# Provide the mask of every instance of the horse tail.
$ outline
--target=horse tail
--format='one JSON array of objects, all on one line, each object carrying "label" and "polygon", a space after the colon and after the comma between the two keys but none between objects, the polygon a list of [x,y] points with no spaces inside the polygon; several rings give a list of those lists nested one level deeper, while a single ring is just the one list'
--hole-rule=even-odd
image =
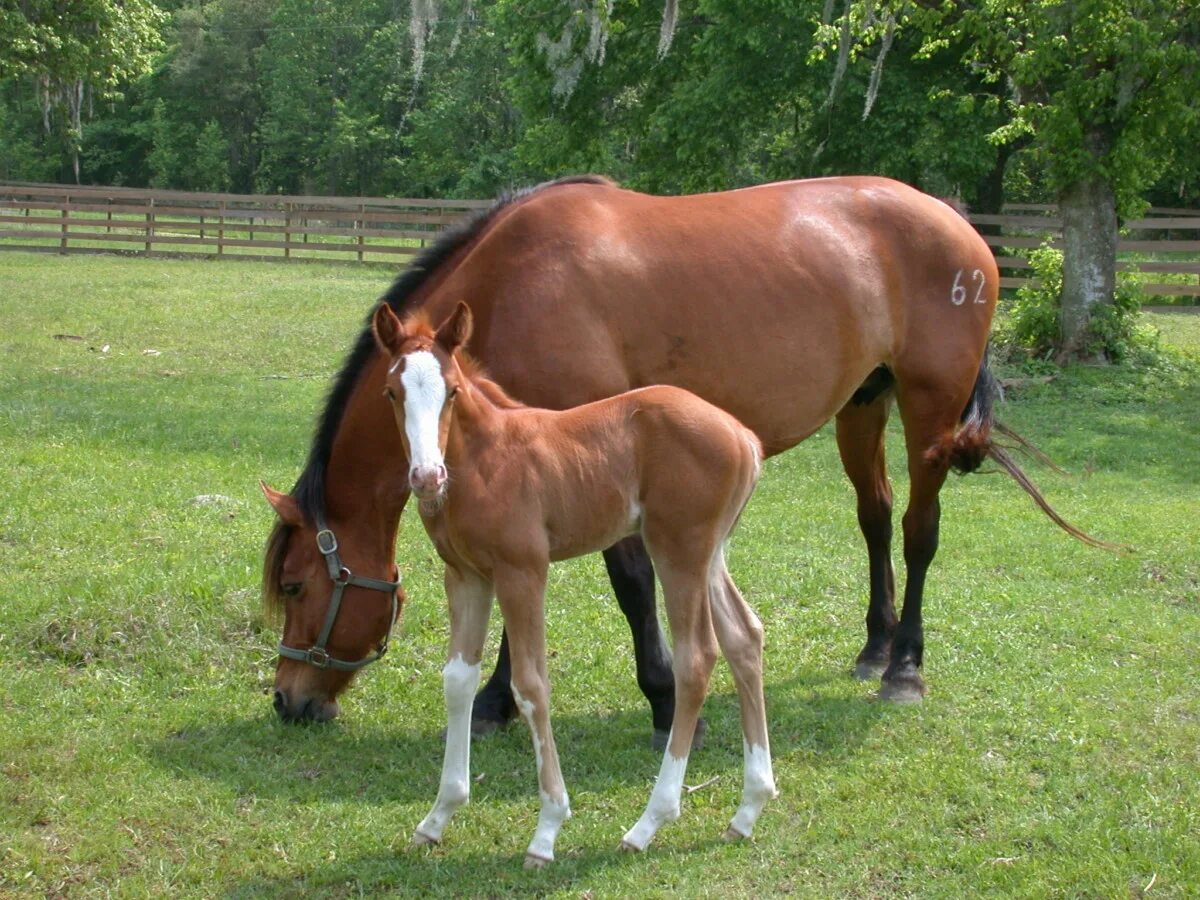
[{"label": "horse tail", "polygon": [[988,459],[992,460],[1022,488],[1051,520],[1070,535],[1089,545],[1113,551],[1124,550],[1128,548],[1095,538],[1064,519],[1049,503],[1005,447],[994,440],[993,431],[1015,442],[1017,447],[1061,473],[1061,469],[1028,440],[995,418],[995,402],[1001,395],[1000,385],[990,370],[986,351],[972,393],[960,417],[959,425],[953,434],[946,437],[924,454],[928,461],[947,466],[962,474],[974,472]]}]

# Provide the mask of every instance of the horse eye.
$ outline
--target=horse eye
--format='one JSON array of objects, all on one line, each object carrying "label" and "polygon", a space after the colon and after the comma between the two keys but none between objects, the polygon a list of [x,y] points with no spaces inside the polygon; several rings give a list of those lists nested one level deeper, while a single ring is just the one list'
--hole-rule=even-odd
[{"label": "horse eye", "polygon": [[395,395],[392,389],[389,387],[385,389],[385,394],[388,399],[393,402],[395,401]]},{"label": "horse eye", "polygon": [[453,400],[456,396],[459,390],[457,386],[451,388],[448,394],[448,399]]},{"label": "horse eye", "polygon": [[282,585],[282,591],[285,596],[290,597],[295,597],[299,595],[303,586],[302,583],[290,583]]}]

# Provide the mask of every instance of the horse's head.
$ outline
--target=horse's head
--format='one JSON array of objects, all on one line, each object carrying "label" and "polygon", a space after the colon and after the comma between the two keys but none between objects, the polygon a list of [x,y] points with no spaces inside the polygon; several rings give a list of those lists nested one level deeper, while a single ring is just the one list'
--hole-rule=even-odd
[{"label": "horse's head", "polygon": [[[381,553],[362,525],[339,527],[337,538],[324,522],[316,525],[307,520],[295,498],[262,485],[265,496],[279,517],[268,541],[263,574],[264,599],[269,609],[283,616],[283,630],[273,690],[274,709],[286,721],[326,721],[339,715],[337,697],[351,682],[358,669],[382,656],[404,598],[393,563],[387,581],[362,575],[378,568]],[[338,543],[338,536],[347,542],[344,550]],[[338,615],[343,604],[349,610]]]},{"label": "horse's head", "polygon": [[465,303],[459,303],[453,313],[435,330],[422,319],[401,321],[386,304],[381,304],[374,315],[372,326],[379,348],[390,357],[385,392],[391,402],[409,463],[409,482],[412,490],[420,500],[435,500],[444,492],[447,479],[445,453],[455,396],[466,380],[454,354],[470,338],[473,317]]}]

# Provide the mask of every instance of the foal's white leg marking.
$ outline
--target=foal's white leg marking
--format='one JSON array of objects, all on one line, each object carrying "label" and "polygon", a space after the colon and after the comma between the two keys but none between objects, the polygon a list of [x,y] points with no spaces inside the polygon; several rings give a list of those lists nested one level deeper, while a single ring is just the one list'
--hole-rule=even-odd
[{"label": "foal's white leg marking", "polygon": [[444,692],[448,714],[448,725],[442,773],[438,794],[433,808],[417,827],[413,840],[414,844],[435,843],[440,840],[445,827],[458,808],[468,802],[470,790],[469,764],[470,750],[470,723],[473,698],[480,680],[481,664],[468,665],[459,653],[443,669]]},{"label": "foal's white leg marking", "polygon": [[405,430],[411,454],[410,468],[435,468],[445,464],[438,444],[439,420],[446,398],[446,388],[440,364],[430,351],[418,351],[404,356],[405,368],[401,375],[401,382],[404,388],[404,414]]},{"label": "foal's white leg marking", "polygon": [[777,796],[777,792],[774,781],[769,747],[748,744],[744,739],[744,776],[743,799],[729,826],[729,837],[750,837],[755,823],[767,802]]},{"label": "foal's white leg marking", "polygon": [[528,724],[532,735],[539,785],[540,811],[535,833],[527,849],[527,867],[531,857],[541,861],[553,861],[555,842],[562,825],[571,815],[568,796],[564,786],[561,803],[557,801],[542,787],[543,755],[543,740],[536,727],[533,702],[523,698],[514,683],[512,690],[517,707]]},{"label": "foal's white leg marking", "polygon": [[777,796],[767,734],[761,683],[761,670],[749,663],[761,651],[761,622],[736,592],[736,587],[728,578],[723,544],[714,556],[709,578],[709,596],[714,625],[738,687],[744,737],[744,768],[743,797],[726,833],[727,839],[748,838],[766,803]]},{"label": "foal's white leg marking", "polygon": [[687,754],[681,758],[673,756],[670,751],[671,741],[669,737],[659,774],[647,805],[639,821],[625,835],[622,841],[622,848],[643,851],[661,826],[677,819],[680,814],[680,803],[688,760]]}]

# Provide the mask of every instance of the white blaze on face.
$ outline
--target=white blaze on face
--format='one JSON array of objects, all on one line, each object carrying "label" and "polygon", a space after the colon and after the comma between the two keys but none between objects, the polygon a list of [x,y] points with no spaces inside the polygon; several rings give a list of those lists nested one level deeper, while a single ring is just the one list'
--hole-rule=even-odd
[{"label": "white blaze on face", "polygon": [[438,444],[440,415],[446,400],[446,387],[440,364],[430,351],[418,351],[405,356],[401,380],[404,390],[404,425],[410,451],[410,466],[412,471],[427,471],[444,465],[443,454]]}]

